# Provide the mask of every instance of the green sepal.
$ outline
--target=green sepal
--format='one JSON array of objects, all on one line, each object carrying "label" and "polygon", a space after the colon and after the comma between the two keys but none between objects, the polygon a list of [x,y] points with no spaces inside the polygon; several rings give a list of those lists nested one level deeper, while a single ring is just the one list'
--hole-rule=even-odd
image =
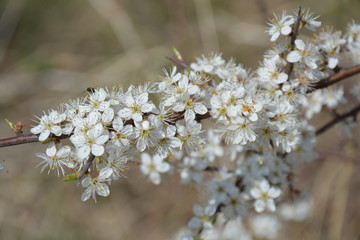
[{"label": "green sepal", "polygon": [[43,141],[39,141],[40,143],[45,144],[52,142],[52,139],[50,138],[48,138]]},{"label": "green sepal", "polygon": [[69,174],[63,178],[63,181],[77,181],[78,179],[78,174],[76,173],[73,173]]}]

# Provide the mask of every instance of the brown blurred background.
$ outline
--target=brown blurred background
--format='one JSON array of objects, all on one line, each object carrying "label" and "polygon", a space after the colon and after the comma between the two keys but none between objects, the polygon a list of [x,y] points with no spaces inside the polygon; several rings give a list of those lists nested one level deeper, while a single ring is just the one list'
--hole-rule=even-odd
[{"label": "brown blurred background", "polygon": [[[226,0],[220,1],[198,0],[71,0],[0,0],[0,139],[14,135],[2,119],[7,118],[15,122],[22,121],[28,131],[32,123],[33,115],[41,115],[42,111],[56,106],[67,99],[83,95],[87,87],[110,87],[117,84],[136,84],[148,81],[156,81],[164,68],[171,65],[165,56],[172,56],[172,45],[180,50],[186,61],[191,61],[202,53],[221,50],[225,58],[234,57],[247,68],[255,69],[264,52],[271,44],[267,35],[265,22],[274,12],[279,14],[284,10],[295,11],[298,6],[309,8],[318,15],[325,25],[334,25],[336,29],[344,29],[352,19],[359,20],[360,2],[356,0],[287,1],[283,0]],[[34,167],[41,161],[33,155],[44,150],[40,143],[0,149],[0,160],[4,168],[0,173],[0,239],[122,239],[126,240],[141,239],[154,240],[169,239],[192,215],[192,204],[202,200],[205,192],[179,185],[177,177],[167,177],[160,187],[153,186],[133,165],[126,173],[127,177],[112,184],[110,197],[104,198],[98,197],[97,205],[92,200],[84,203],[79,199],[84,189],[73,183],[64,182],[53,175],[39,174],[39,169]],[[321,137],[319,147],[323,158],[304,167],[300,174],[299,186],[310,190],[315,199],[315,207],[309,220],[301,223],[290,223],[285,225],[278,239],[360,239],[360,231],[358,227],[360,222],[359,155],[343,150],[351,144],[356,149],[355,143],[343,141],[337,137],[338,131],[334,129]],[[316,125],[326,122],[330,117],[323,114]]]}]

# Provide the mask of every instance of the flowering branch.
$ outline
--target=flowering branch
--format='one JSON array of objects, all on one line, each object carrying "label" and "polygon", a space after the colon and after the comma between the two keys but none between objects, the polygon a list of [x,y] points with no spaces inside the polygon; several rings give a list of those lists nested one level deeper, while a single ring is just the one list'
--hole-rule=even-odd
[{"label": "flowering branch", "polygon": [[[335,110],[344,97],[343,92],[330,89],[308,93],[331,85],[360,72],[360,64],[346,69],[338,66],[345,53],[359,63],[360,41],[360,25],[351,24],[346,34],[329,30],[321,32],[310,42],[299,38],[299,29],[306,27],[314,31],[321,25],[316,16],[299,8],[297,13],[290,15],[285,13],[270,20],[268,32],[271,36],[271,41],[278,43],[265,54],[261,66],[254,71],[247,70],[233,60],[225,61],[219,53],[204,55],[191,63],[185,63],[179,52],[174,48],[175,58],[167,58],[183,69],[179,71],[175,66],[163,76],[159,82],[130,87],[126,90],[119,86],[110,90],[102,88],[88,88],[88,96],[67,102],[56,110],[50,110],[38,119],[38,124],[29,130],[34,134],[22,135],[22,124],[9,124],[17,136],[0,140],[0,147],[36,142],[48,143],[45,153],[37,153],[36,157],[42,158],[41,169],[63,176],[65,181],[80,181],[85,190],[81,198],[84,202],[95,195],[106,196],[110,195],[109,184],[121,177],[129,162],[139,162],[141,172],[155,184],[161,184],[161,174],[179,170],[182,183],[207,187],[209,195],[206,207],[194,206],[194,216],[187,225],[192,229],[190,240],[202,238],[214,224],[218,213],[222,213],[226,221],[240,217],[244,219],[253,207],[256,212],[275,211],[281,194],[289,190],[295,197],[299,191],[292,186],[296,167],[317,157],[314,149],[316,137],[350,116],[355,118],[360,111],[360,105],[345,114],[337,114]],[[308,121],[326,105],[335,118],[316,131]],[[319,76],[330,76],[318,82]],[[202,123],[202,119],[211,119],[207,124]],[[221,165],[211,165],[221,159]],[[354,86],[356,98],[360,93]],[[64,144],[59,143],[66,138],[70,139]],[[151,97],[156,97],[158,101],[154,104]]]},{"label": "flowering branch", "polygon": [[360,112],[360,105],[358,105],[358,106],[354,108],[348,112],[344,114],[340,115],[339,115],[331,121],[326,124],[322,127],[320,128],[316,131],[316,135],[319,135],[325,132],[331,128],[331,127],[340,122],[350,117],[354,117],[355,119],[356,115]]}]

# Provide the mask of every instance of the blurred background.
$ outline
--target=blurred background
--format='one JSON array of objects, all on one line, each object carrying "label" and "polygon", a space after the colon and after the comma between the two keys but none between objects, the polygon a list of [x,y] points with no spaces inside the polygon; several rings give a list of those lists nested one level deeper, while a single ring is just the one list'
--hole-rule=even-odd
[{"label": "blurred background", "polygon": [[[324,25],[332,25],[337,29],[345,29],[347,23],[354,19],[359,21],[360,1],[352,0],[287,1],[283,0],[231,0],[221,1],[199,0],[71,0],[0,0],[0,138],[14,136],[4,119],[23,122],[28,133],[35,115],[41,115],[43,110],[54,108],[60,103],[68,99],[84,95],[87,87],[109,87],[119,84],[129,85],[158,80],[163,68],[171,65],[165,56],[172,56],[172,46],[176,46],[187,62],[204,53],[221,50],[226,59],[233,57],[247,68],[255,69],[265,50],[271,46],[264,22],[275,13],[279,14],[284,10],[291,12],[300,7],[312,9]],[[138,239],[157,240],[168,239],[192,217],[192,204],[204,199],[204,192],[179,185],[177,177],[165,177],[162,186],[156,187],[133,166],[126,173],[126,178],[112,184],[110,197],[104,198],[98,197],[98,204],[91,200],[84,203],[79,199],[84,189],[73,183],[65,182],[53,175],[39,174],[40,170],[34,167],[41,161],[35,157],[35,153],[44,151],[44,146],[35,143],[0,149],[0,160],[4,168],[0,173],[0,239],[120,239],[129,240]],[[306,165],[299,173],[298,188],[307,188],[314,198],[314,207],[309,219],[303,222],[287,223],[280,232],[277,239],[360,239],[360,213],[359,209],[360,195],[359,155],[353,151],[345,151],[350,146],[356,150],[356,143],[346,141],[338,135],[337,129],[333,129],[321,136],[318,146],[321,157],[318,161]],[[316,124],[321,125],[331,118],[327,115],[321,115]]]}]

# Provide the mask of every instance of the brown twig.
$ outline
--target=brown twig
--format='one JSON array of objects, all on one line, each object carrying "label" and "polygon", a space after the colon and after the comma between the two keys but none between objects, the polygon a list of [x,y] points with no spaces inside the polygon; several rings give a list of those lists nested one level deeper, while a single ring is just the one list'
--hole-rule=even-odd
[{"label": "brown twig", "polygon": [[340,115],[339,115],[331,121],[326,124],[322,127],[317,130],[316,133],[317,136],[325,132],[333,126],[338,123],[346,119],[347,118],[352,117],[356,117],[356,116],[360,111],[360,105],[358,105],[358,106],[354,108],[348,112],[344,114]]},{"label": "brown twig", "polygon": [[320,82],[317,82],[313,89],[311,89],[307,92],[309,93],[315,91],[315,90],[325,88],[341,81],[345,79],[360,73],[360,64],[352,67],[347,68],[343,68],[329,77],[319,81]]},{"label": "brown twig", "polygon": [[0,147],[2,147],[18,145],[27,143],[38,142],[38,135],[32,134],[24,134],[26,135],[21,135],[14,137],[2,139],[0,139]]},{"label": "brown twig", "polygon": [[167,56],[166,58],[177,65],[178,65],[184,69],[188,69],[189,67],[189,65],[185,63],[185,62],[178,59],[169,57]]},{"label": "brown twig", "polygon": [[92,154],[90,154],[90,156],[80,171],[78,175],[78,181],[81,181],[82,178],[88,171],[95,158],[96,157]]},{"label": "brown twig", "polygon": [[[39,134],[22,134],[14,137],[7,138],[3,139],[0,139],[0,148],[3,147],[11,146],[29,143],[38,142],[40,141],[38,140]],[[70,135],[62,135],[58,137],[56,136],[52,136],[48,137],[50,138],[54,141],[58,141],[62,139],[65,139],[70,137]]]},{"label": "brown twig", "polygon": [[[295,40],[297,39],[298,31],[300,27],[300,23],[302,19],[303,15],[301,11],[301,7],[299,7],[297,18],[296,22],[292,30],[290,44],[290,48],[292,52],[295,48]],[[294,64],[295,63],[292,63],[288,62],[286,67],[285,72],[288,76],[288,79],[290,79],[290,76],[293,70]]]}]

